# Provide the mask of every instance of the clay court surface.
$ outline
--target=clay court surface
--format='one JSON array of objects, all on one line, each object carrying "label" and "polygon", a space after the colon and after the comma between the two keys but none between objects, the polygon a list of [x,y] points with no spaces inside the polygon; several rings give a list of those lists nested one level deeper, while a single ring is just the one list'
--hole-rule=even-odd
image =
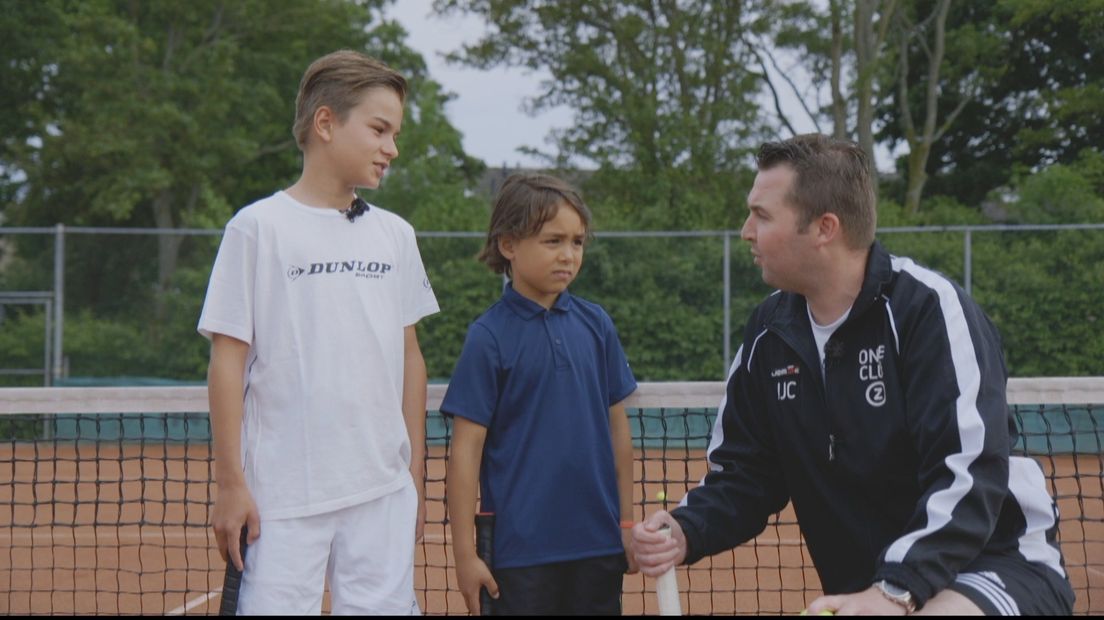
[{"label": "clay court surface", "polygon": [[[0,605],[0,614],[217,614],[223,569],[206,524],[214,487],[210,482],[210,457],[207,445],[73,443],[54,445],[17,444],[0,447],[0,504],[8,507],[0,517]],[[755,542],[679,571],[684,614],[796,614],[820,594],[819,581],[788,509]],[[1063,552],[1077,596],[1076,613],[1104,614],[1104,492],[1099,454],[1040,458],[1059,498]],[[425,614],[463,614],[467,611],[455,587],[443,499],[444,460],[442,447],[430,448],[427,493],[429,501],[425,539],[416,558],[416,584]],[[701,479],[705,465],[701,451],[637,450],[637,520],[646,511],[673,505],[684,493],[688,482]],[[626,614],[656,613],[652,581],[631,575],[625,579],[624,610]],[[661,488],[667,493],[667,503],[653,499]]]}]

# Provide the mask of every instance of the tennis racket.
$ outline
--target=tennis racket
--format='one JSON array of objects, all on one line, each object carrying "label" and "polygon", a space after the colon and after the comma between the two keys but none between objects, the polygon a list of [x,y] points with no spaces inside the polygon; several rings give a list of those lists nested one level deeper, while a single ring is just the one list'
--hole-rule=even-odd
[{"label": "tennis racket", "polygon": [[[476,535],[476,549],[478,557],[487,565],[488,569],[493,570],[493,542],[495,513],[478,513],[475,517]],[[486,587],[480,587],[480,615],[492,615],[492,608],[493,600]]]},{"label": "tennis racket", "polygon": [[[656,591],[660,615],[674,616],[678,616],[682,615],[675,567],[673,567],[656,579]],[[659,531],[670,537],[670,528],[665,526]]]},{"label": "tennis racket", "polygon": [[[238,570],[230,558],[227,563],[221,597],[219,613],[220,616],[236,616],[242,576],[242,572]],[[246,543],[248,531],[246,527],[241,528],[240,547],[241,557],[244,564],[247,545]]]}]

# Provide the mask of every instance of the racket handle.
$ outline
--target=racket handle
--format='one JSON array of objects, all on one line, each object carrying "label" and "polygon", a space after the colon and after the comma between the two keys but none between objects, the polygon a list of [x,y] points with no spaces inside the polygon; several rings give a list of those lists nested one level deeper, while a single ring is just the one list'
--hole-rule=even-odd
[{"label": "racket handle", "polygon": [[[673,567],[656,579],[656,590],[660,615],[671,616],[682,616],[681,605],[675,568]],[[664,527],[660,531],[670,537],[670,527]]]},{"label": "racket handle", "polygon": [[[487,567],[493,571],[493,551],[494,513],[478,513],[475,518],[476,530],[476,548],[477,554]],[[486,587],[480,587],[480,615],[492,615],[494,599],[490,595]]]},{"label": "racket handle", "polygon": [[[219,616],[236,616],[242,576],[242,572],[238,570],[231,559],[227,563],[224,579],[223,591],[221,595]],[[248,530],[243,526],[239,542],[242,561],[244,562],[246,553]]]}]

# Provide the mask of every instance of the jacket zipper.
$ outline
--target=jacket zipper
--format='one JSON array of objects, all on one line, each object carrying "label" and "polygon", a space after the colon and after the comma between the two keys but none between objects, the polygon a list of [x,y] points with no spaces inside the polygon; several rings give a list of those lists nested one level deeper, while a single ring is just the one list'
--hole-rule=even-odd
[{"label": "jacket zipper", "polygon": [[[825,413],[827,425],[829,429],[827,452],[828,460],[829,464],[834,464],[837,456],[838,448],[844,441],[838,440],[832,430],[834,428],[833,419],[827,396],[827,383],[828,357],[826,354],[825,358],[824,369],[819,386],[822,408]],[[801,356],[797,347],[785,335],[773,327],[767,329],[776,335],[792,349],[805,364],[806,368],[809,366],[808,361]],[[818,363],[814,368],[818,367],[820,360],[816,360]]]}]

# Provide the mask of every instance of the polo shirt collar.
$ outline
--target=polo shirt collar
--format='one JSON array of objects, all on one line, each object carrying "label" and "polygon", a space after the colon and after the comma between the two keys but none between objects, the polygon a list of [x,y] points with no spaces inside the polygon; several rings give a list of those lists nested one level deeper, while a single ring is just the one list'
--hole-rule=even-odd
[{"label": "polo shirt collar", "polygon": [[[503,290],[503,299],[511,309],[523,319],[531,319],[545,312],[545,308],[536,302],[525,297],[516,291],[510,281]],[[566,290],[560,294],[550,310],[561,312],[566,312],[570,310],[573,302],[571,294]]]}]

